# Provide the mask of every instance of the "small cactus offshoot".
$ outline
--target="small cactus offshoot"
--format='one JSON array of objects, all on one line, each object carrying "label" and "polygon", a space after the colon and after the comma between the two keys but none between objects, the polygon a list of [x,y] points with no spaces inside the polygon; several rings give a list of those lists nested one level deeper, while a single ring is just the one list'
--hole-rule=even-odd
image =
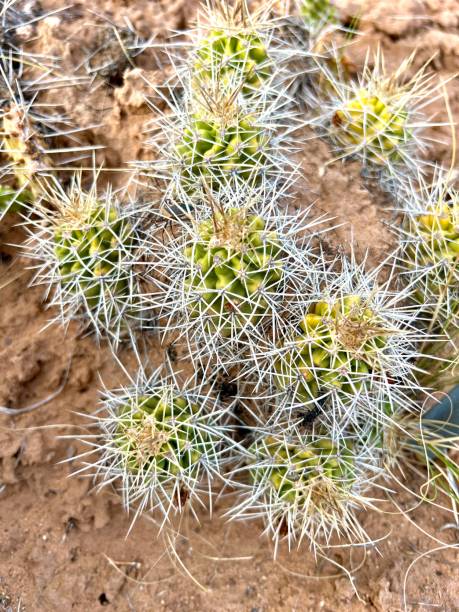
[{"label": "small cactus offshoot", "polygon": [[383,164],[400,161],[401,156],[400,150],[412,138],[407,124],[407,111],[402,107],[390,103],[367,89],[360,89],[354,97],[337,110],[332,120],[333,127],[332,136],[343,150],[356,147],[364,150],[368,160],[377,164]]},{"label": "small cactus offshoot", "polygon": [[389,181],[407,179],[408,171],[416,171],[422,164],[420,155],[427,147],[429,139],[423,129],[435,125],[426,120],[422,111],[426,101],[436,98],[440,84],[433,84],[433,75],[426,72],[425,65],[410,79],[405,76],[413,61],[413,56],[408,57],[393,74],[387,72],[382,54],[379,50],[374,58],[374,66],[370,67],[369,55],[362,73],[356,80],[344,81],[335,75],[333,68],[322,62],[319,66],[322,73],[320,79],[326,86],[326,92],[322,99],[318,98],[318,106],[322,114],[312,121],[329,137],[335,147],[339,158],[359,158],[367,172],[376,172],[381,179]]},{"label": "small cactus offshoot", "polygon": [[292,433],[257,434],[244,459],[245,467],[236,469],[236,473],[248,472],[248,485],[240,485],[243,492],[242,501],[230,512],[234,518],[248,518],[261,515],[266,525],[266,529],[276,544],[285,538],[289,545],[306,539],[312,548],[318,549],[329,544],[333,534],[347,537],[353,543],[365,541],[366,536],[355,515],[354,509],[365,507],[367,501],[362,493],[377,473],[376,460],[368,450],[358,451],[356,442],[351,438],[344,438],[338,444],[322,433],[296,431]]},{"label": "small cactus offshoot", "polygon": [[[219,409],[217,401],[199,387],[181,390],[174,379],[160,377],[157,372],[148,378],[142,370],[132,386],[104,393],[101,409],[92,417],[99,431],[82,439],[100,456],[96,464],[96,475],[101,477],[100,487],[113,482],[122,494],[125,508],[137,512],[159,510],[166,520],[187,505],[193,511],[192,504],[205,494],[211,500],[211,480],[219,476],[220,464],[225,460],[222,443],[227,436],[226,429],[222,422],[223,410]],[[88,463],[84,469],[95,467]]]}]

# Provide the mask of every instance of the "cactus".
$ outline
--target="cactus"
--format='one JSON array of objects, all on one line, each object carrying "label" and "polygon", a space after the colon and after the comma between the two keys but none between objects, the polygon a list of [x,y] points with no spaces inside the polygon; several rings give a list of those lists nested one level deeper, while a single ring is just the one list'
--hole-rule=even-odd
[{"label": "cactus", "polygon": [[206,80],[217,81],[224,88],[233,87],[240,83],[241,92],[246,96],[258,91],[271,76],[273,66],[262,38],[256,32],[235,32],[223,29],[212,29],[204,39],[199,40],[193,70],[199,84]]},{"label": "cactus", "polygon": [[330,0],[302,0],[300,7],[300,14],[306,23],[308,28],[314,31],[321,29],[325,26],[330,24],[334,24],[336,20],[335,12],[335,8]]},{"label": "cactus", "polygon": [[332,120],[333,128],[332,137],[344,151],[351,149],[363,150],[368,160],[377,164],[386,164],[390,162],[397,162],[401,160],[401,150],[411,138],[411,133],[407,125],[407,118],[408,114],[405,108],[385,102],[383,97],[373,93],[366,89],[360,89],[353,98],[348,100],[342,107],[337,110]]},{"label": "cactus", "polygon": [[277,327],[283,326],[284,306],[297,286],[306,287],[308,275],[314,261],[310,246],[310,230],[322,222],[323,218],[309,219],[307,209],[296,214],[282,213],[278,207],[277,196],[272,194],[266,186],[254,188],[240,186],[223,190],[216,196],[210,193],[201,193],[198,207],[193,208],[193,201],[183,203],[185,209],[193,210],[194,220],[185,220],[180,216],[176,218],[181,227],[181,231],[156,241],[153,278],[160,267],[163,275],[162,285],[167,288],[167,293],[158,302],[160,318],[165,320],[164,331],[178,330],[193,348],[192,359],[209,355],[222,365],[228,365],[244,345],[249,353],[256,349],[257,343],[265,333],[277,334]]},{"label": "cactus", "polygon": [[437,201],[428,203],[424,211],[408,215],[405,225],[406,245],[406,252],[405,256],[410,277],[415,278],[415,290],[412,296],[437,318],[443,327],[448,322],[458,329],[459,325],[459,195],[454,189],[450,189],[439,197]]},{"label": "cactus", "polygon": [[297,400],[307,402],[322,395],[325,389],[336,388],[350,394],[360,389],[380,367],[380,356],[386,346],[386,337],[390,332],[389,326],[370,308],[367,302],[358,295],[345,295],[333,303],[323,302],[312,303],[299,324],[301,333],[293,339],[294,350],[290,350],[276,364],[276,386],[283,391],[297,382],[295,393]]},{"label": "cactus", "polygon": [[122,210],[117,200],[109,193],[103,198],[97,197],[95,184],[88,193],[81,188],[81,175],[74,179],[67,194],[56,181],[52,190],[48,185],[45,194],[46,201],[53,203],[55,211],[50,211],[42,206],[34,205],[38,220],[31,220],[28,225],[31,238],[27,246],[28,255],[39,261],[39,269],[33,284],[49,283],[54,289],[51,304],[58,306],[60,313],[58,317],[65,325],[71,319],[79,319],[94,329],[98,337],[107,336],[115,350],[122,339],[129,338],[132,342],[135,329],[146,325],[150,317],[150,310],[146,304],[146,295],[141,290],[143,264],[140,257],[148,254],[141,228],[143,213],[141,209],[134,212],[128,205]]},{"label": "cactus", "polygon": [[41,136],[34,124],[33,120],[27,113],[25,108],[15,104],[11,104],[0,115],[2,129],[2,143],[0,151],[9,158],[17,187],[21,190],[25,188],[31,191],[35,197],[39,194],[40,190],[37,180],[38,176],[48,173],[46,169],[53,166],[46,152]]},{"label": "cactus", "polygon": [[[256,377],[263,371],[266,376],[257,384],[253,393],[274,401],[268,421],[274,424],[284,419],[301,415],[309,421],[322,423],[333,439],[339,439],[345,429],[352,426],[356,432],[389,421],[395,407],[401,407],[408,412],[416,411],[416,399],[423,390],[417,379],[415,360],[419,356],[417,341],[430,338],[428,334],[417,329],[416,323],[421,311],[417,304],[405,305],[413,288],[407,287],[395,293],[390,285],[397,271],[396,262],[385,262],[369,273],[365,269],[365,262],[357,263],[353,255],[350,260],[340,255],[331,263],[317,261],[310,276],[310,287],[298,288],[295,299],[291,299],[277,337],[261,339],[253,353],[252,362],[243,367],[245,377]],[[383,265],[387,266],[383,273],[391,272],[382,283],[379,278],[383,271]]]},{"label": "cactus", "polygon": [[32,200],[32,194],[26,190],[18,191],[7,186],[0,185],[0,218],[1,220],[6,213],[20,212],[23,208],[24,204],[29,204]]},{"label": "cactus", "polygon": [[276,232],[267,230],[265,221],[260,217],[236,208],[231,208],[227,211],[215,213],[211,219],[201,222],[198,228],[199,239],[191,246],[186,247],[184,254],[190,264],[190,273],[185,282],[186,291],[190,295],[189,308],[191,317],[203,321],[207,333],[229,336],[261,322],[269,310],[269,295],[278,295],[283,276],[281,246]]},{"label": "cactus", "polygon": [[263,517],[268,531],[276,544],[285,537],[290,545],[295,541],[307,540],[311,547],[319,550],[329,543],[334,532],[348,538],[353,543],[366,540],[366,536],[354,513],[354,508],[365,507],[368,500],[361,494],[378,472],[377,455],[360,449],[352,437],[343,438],[339,443],[334,442],[323,432],[303,432],[295,429],[289,433],[257,433],[254,441],[248,450],[245,460],[249,483],[243,487],[245,494],[241,502],[232,512],[232,517],[245,518],[255,514]]},{"label": "cactus", "polygon": [[361,160],[367,174],[372,172],[391,186],[395,179],[399,185],[422,165],[420,154],[426,149],[429,139],[423,129],[436,125],[426,120],[422,112],[426,100],[434,97],[441,84],[432,84],[433,75],[426,72],[425,65],[410,79],[405,76],[413,61],[413,55],[407,58],[393,74],[387,72],[382,52],[378,51],[373,60],[375,66],[371,67],[369,55],[362,73],[357,79],[346,82],[337,77],[333,68],[323,62],[319,65],[322,82],[326,84],[326,92],[318,102],[320,113],[312,122],[328,137],[336,148],[338,156],[345,159],[355,157]]},{"label": "cactus", "polygon": [[[216,401],[199,387],[183,390],[179,388],[175,379],[161,378],[157,371],[150,378],[141,370],[131,387],[104,393],[101,409],[93,418],[99,434],[83,438],[98,454],[96,475],[102,476],[101,487],[116,480],[123,497],[124,506],[128,510],[135,506],[136,513],[158,509],[168,520],[171,513],[180,512],[187,502],[191,506],[207,490],[210,495],[210,480],[219,475],[220,466],[226,459],[222,443],[228,436],[222,421],[223,412]],[[82,469],[92,469],[92,463]]]},{"label": "cactus", "polygon": [[233,178],[241,181],[260,182],[264,168],[268,162],[269,142],[269,131],[257,122],[257,117],[249,114],[242,114],[237,107],[223,113],[210,116],[204,110],[191,116],[189,124],[184,130],[183,139],[176,148],[180,166],[182,187],[190,193],[203,182],[214,189]]}]

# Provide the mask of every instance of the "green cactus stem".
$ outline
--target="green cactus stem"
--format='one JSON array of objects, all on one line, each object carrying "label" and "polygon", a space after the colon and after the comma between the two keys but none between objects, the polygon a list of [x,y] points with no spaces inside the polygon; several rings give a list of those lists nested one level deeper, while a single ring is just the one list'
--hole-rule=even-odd
[{"label": "green cactus stem", "polygon": [[198,239],[186,248],[184,254],[190,265],[190,272],[185,281],[190,298],[189,307],[190,316],[195,319],[199,318],[201,323],[209,333],[219,333],[225,338],[249,325],[255,325],[261,322],[268,308],[268,300],[274,298],[283,276],[282,266],[280,262],[282,252],[277,233],[268,229],[262,217],[247,214],[243,209],[232,208],[227,211],[214,211],[212,218],[198,224]]},{"label": "green cactus stem", "polygon": [[265,81],[270,78],[272,71],[272,63],[269,58],[267,49],[261,37],[256,33],[240,31],[236,32],[215,27],[199,44],[194,65],[194,72],[200,82],[208,80],[217,81],[222,88],[240,86],[242,93],[248,95],[260,89]]},{"label": "green cactus stem", "polygon": [[379,360],[385,345],[389,331],[384,329],[384,324],[362,298],[356,295],[348,295],[333,303],[319,302],[312,304],[300,324],[301,333],[283,347],[281,356],[276,362],[275,367],[276,371],[275,384],[281,391],[296,385],[296,400],[306,402],[323,394],[326,389],[338,389],[350,394],[361,388],[367,378],[380,367]]},{"label": "green cactus stem", "polygon": [[186,191],[193,191],[200,183],[204,182],[213,189],[233,177],[246,181],[256,183],[261,180],[261,171],[267,160],[266,152],[269,142],[269,138],[264,129],[257,125],[256,119],[250,116],[240,117],[236,114],[229,117],[206,117],[204,112],[192,116],[190,124],[184,131],[183,139],[176,149],[180,161],[181,175],[181,180]]},{"label": "green cactus stem", "polygon": [[83,294],[89,308],[97,309],[106,290],[112,295],[123,295],[129,292],[128,278],[120,273],[119,268],[124,252],[133,243],[129,225],[113,208],[106,212],[106,207],[95,202],[89,209],[69,211],[56,227],[54,234],[54,252],[58,262],[60,276],[63,287],[76,293]]},{"label": "green cactus stem", "polygon": [[148,474],[159,483],[172,481],[184,474],[193,479],[198,473],[201,459],[206,456],[216,443],[211,434],[207,432],[203,426],[197,427],[195,421],[196,415],[199,411],[199,406],[166,387],[163,392],[134,398],[120,410],[117,427],[113,435],[115,444],[122,454],[125,469],[133,475],[142,473],[145,478]]},{"label": "green cactus stem", "polygon": [[386,164],[390,162],[397,162],[401,159],[399,149],[409,141],[411,137],[410,131],[407,127],[407,112],[402,108],[396,105],[385,101],[383,95],[377,95],[364,88],[359,90],[355,96],[341,105],[332,118],[332,137],[345,152],[362,151],[369,160],[377,164]]}]

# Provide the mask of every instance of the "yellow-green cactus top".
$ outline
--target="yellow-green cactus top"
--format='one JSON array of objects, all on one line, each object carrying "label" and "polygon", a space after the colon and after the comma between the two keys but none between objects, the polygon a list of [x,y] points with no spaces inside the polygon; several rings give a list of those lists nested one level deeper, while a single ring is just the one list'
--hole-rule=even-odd
[{"label": "yellow-green cactus top", "polygon": [[341,489],[344,494],[351,487],[355,480],[354,453],[350,443],[343,444],[339,448],[330,438],[306,436],[294,443],[276,436],[269,436],[258,440],[249,448],[253,458],[249,465],[252,481],[256,484],[269,480],[269,485],[274,491],[278,499],[287,504],[297,507],[314,505],[316,510],[330,503],[327,493],[327,484]]},{"label": "yellow-green cactus top", "polygon": [[205,428],[196,426],[195,418],[199,411],[198,405],[189,401],[186,397],[167,389],[162,392],[137,397],[123,407],[120,411],[117,427],[114,433],[114,441],[124,458],[124,468],[135,475],[139,472],[148,473],[161,483],[187,470],[189,477],[197,469],[201,458],[215,442]]},{"label": "yellow-green cactus top", "polygon": [[259,216],[247,214],[245,210],[233,208],[225,212],[215,211],[212,218],[200,223],[198,229],[198,240],[185,249],[184,255],[191,265],[189,274],[186,279],[186,286],[190,296],[189,310],[192,317],[199,320],[209,332],[227,336],[249,324],[255,324],[261,321],[266,312],[270,298],[274,298],[283,275],[281,259],[282,253],[277,233],[267,229],[265,221]]},{"label": "yellow-green cactus top", "polygon": [[385,96],[373,94],[366,89],[360,89],[355,96],[343,104],[335,113],[332,120],[332,136],[343,150],[352,153],[352,150],[364,152],[367,158],[375,163],[384,164],[388,161],[399,161],[400,157],[399,148],[410,139],[410,131],[407,126],[407,111],[383,100]]},{"label": "yellow-green cactus top", "polygon": [[90,307],[97,307],[102,293],[105,289],[100,280],[106,279],[106,286],[112,295],[124,293],[129,290],[127,278],[124,278],[119,269],[123,254],[132,242],[131,229],[127,221],[119,217],[118,213],[112,208],[107,212],[105,207],[96,203],[95,207],[84,210],[67,211],[67,215],[63,217],[56,226],[54,233],[54,252],[58,262],[60,278],[64,287],[71,287],[73,291],[83,293]]},{"label": "yellow-green cactus top", "polygon": [[317,397],[327,389],[334,388],[341,389],[346,392],[352,392],[361,387],[362,383],[373,371],[378,370],[381,351],[386,344],[386,339],[390,331],[386,330],[382,321],[360,296],[348,295],[334,303],[318,302],[312,304],[300,323],[302,333],[285,344],[275,364],[276,372],[276,385],[281,391],[296,386],[295,400],[305,402]]},{"label": "yellow-green cactus top", "polygon": [[424,214],[418,215],[415,220],[415,228],[416,234],[422,239],[421,252],[421,262],[428,266],[446,260],[458,266],[458,274],[459,272],[459,194],[457,194],[455,199],[450,202],[450,204],[441,202],[431,208]]},{"label": "yellow-green cactus top", "polygon": [[204,180],[209,187],[221,185],[232,176],[245,181],[249,180],[257,183],[261,177],[259,170],[266,162],[266,150],[270,139],[252,116],[240,118],[236,115],[232,117],[216,118],[204,118],[205,112],[193,116],[189,127],[185,128],[182,141],[176,148],[180,163],[182,184],[186,191],[192,191]]},{"label": "yellow-green cactus top", "polygon": [[272,73],[272,63],[269,58],[267,49],[261,37],[256,33],[235,32],[219,28],[212,30],[199,44],[194,70],[198,85],[204,81],[211,80],[217,83],[223,88],[228,87],[232,88],[239,87],[243,94],[247,95],[259,89]]}]

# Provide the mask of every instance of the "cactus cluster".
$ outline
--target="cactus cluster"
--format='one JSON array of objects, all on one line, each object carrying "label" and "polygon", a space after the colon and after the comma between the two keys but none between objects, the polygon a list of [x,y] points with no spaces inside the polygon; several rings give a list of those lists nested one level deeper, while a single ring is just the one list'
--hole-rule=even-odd
[{"label": "cactus cluster", "polygon": [[[158,203],[122,202],[109,188],[102,196],[95,180],[91,189],[84,189],[81,174],[64,186],[51,174],[49,154],[24,106],[11,99],[2,110],[3,151],[9,159],[10,182],[0,188],[0,205],[12,209],[23,199],[29,208],[27,255],[37,262],[34,283],[50,285],[50,306],[57,306],[59,321],[79,320],[99,338],[107,337],[114,353],[123,339],[131,340],[139,364],[145,354],[137,346],[138,332],[155,327],[168,351],[167,369],[171,372],[175,345],[185,350],[197,382],[180,384],[174,376],[146,375],[142,367],[129,387],[105,393],[100,411],[92,417],[98,433],[83,438],[97,455],[94,468],[102,486],[115,483],[128,510],[162,512],[164,522],[194,502],[210,508],[213,480],[220,476],[235,489],[237,500],[228,514],[233,518],[262,517],[275,543],[307,540],[316,551],[336,537],[346,537],[350,544],[367,542],[355,511],[372,506],[364,491],[392,474],[387,468],[392,442],[410,434],[406,419],[420,419],[425,390],[418,379],[424,344],[433,338],[421,312],[457,318],[458,303],[459,200],[455,190],[432,191],[421,209],[422,192],[406,215],[403,289],[395,287],[399,264],[390,258],[368,273],[368,262],[340,254],[334,257],[320,239],[320,219],[302,204],[303,212],[294,212],[291,197],[295,177],[289,136],[301,122],[276,62],[281,55],[292,57],[273,36],[274,26],[250,19],[245,0],[237,0],[232,8],[222,0],[218,17],[209,4],[210,25],[194,39],[179,93],[172,86],[162,100],[171,106],[159,119],[158,162],[144,162],[148,175],[167,180]],[[406,61],[394,75],[387,75],[381,55],[354,81],[342,78],[344,59],[335,41],[334,9],[330,1],[304,0],[300,7],[301,31],[308,34],[306,57],[314,77],[308,102],[314,106],[307,121],[329,138],[342,158],[357,156],[365,167],[400,179],[400,194],[405,193],[407,173],[420,165],[418,153],[426,141],[418,136],[423,100],[435,90],[423,69],[405,84],[402,77],[412,61]],[[87,59],[88,72],[111,80],[120,66],[110,38],[103,38],[101,50]],[[222,390],[235,397],[228,407]],[[327,39],[318,32],[329,25]],[[121,43],[133,41],[123,31]],[[234,469],[223,472],[230,459]],[[94,469],[92,460],[82,469]]]}]

